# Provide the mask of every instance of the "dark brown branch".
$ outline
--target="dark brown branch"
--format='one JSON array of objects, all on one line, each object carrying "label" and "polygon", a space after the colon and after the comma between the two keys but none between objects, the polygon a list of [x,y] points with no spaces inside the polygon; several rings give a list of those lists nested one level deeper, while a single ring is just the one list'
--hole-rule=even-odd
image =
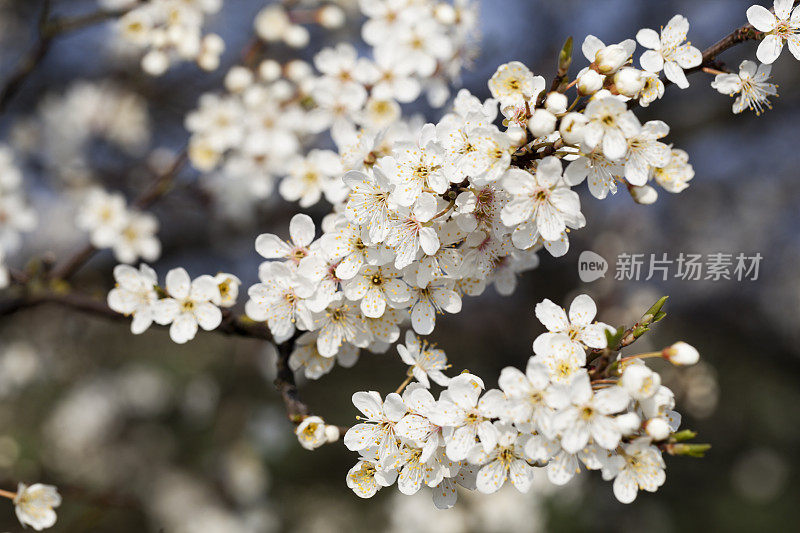
[{"label": "dark brown branch", "polygon": [[3,113],[11,100],[15,97],[28,77],[43,60],[49,51],[55,34],[46,32],[47,22],[50,13],[51,5],[51,0],[44,0],[43,6],[41,11],[37,28],[37,37],[36,41],[6,82],[0,92],[0,113]]},{"label": "dark brown branch", "polygon": [[11,100],[16,96],[27,79],[47,55],[55,38],[61,35],[109,20],[117,18],[125,14],[136,6],[122,10],[103,10],[72,18],[60,18],[50,19],[51,0],[44,0],[37,25],[37,39],[0,90],[0,113],[4,112]]},{"label": "dark brown branch", "polygon": [[289,419],[296,424],[302,421],[309,413],[308,407],[300,398],[299,392],[296,385],[294,374],[289,365],[288,361],[295,343],[297,335],[291,339],[278,345],[278,357],[276,362],[277,374],[274,384],[278,389],[281,395],[286,408]]}]

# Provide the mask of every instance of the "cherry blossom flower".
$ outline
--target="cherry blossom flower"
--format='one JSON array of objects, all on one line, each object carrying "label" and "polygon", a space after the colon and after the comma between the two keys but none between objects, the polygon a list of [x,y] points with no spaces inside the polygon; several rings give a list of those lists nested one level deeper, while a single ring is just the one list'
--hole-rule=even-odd
[{"label": "cherry blossom flower", "polygon": [[308,255],[308,247],[314,239],[315,233],[315,227],[311,218],[303,213],[292,216],[289,227],[291,241],[287,242],[272,234],[260,234],[256,241],[256,251],[263,257],[269,259],[285,258],[298,263]]},{"label": "cherry blossom flower", "polygon": [[444,351],[437,348],[420,339],[410,331],[406,331],[405,345],[398,344],[397,349],[403,362],[411,367],[410,371],[417,381],[425,387],[430,389],[430,379],[442,386],[446,386],[451,380],[441,372],[449,367]]},{"label": "cherry blossom flower", "polygon": [[582,347],[598,349],[606,348],[607,343],[605,331],[613,331],[613,327],[601,322],[592,322],[597,313],[597,307],[591,297],[585,294],[581,294],[574,299],[570,306],[568,319],[566,311],[548,299],[544,300],[536,305],[536,316],[551,333],[559,333],[567,336]]},{"label": "cherry blossom flower", "polygon": [[317,416],[306,416],[295,429],[295,433],[301,446],[309,450],[318,448],[327,442],[324,420]]},{"label": "cherry blossom flower", "polygon": [[477,489],[484,494],[491,494],[499,490],[509,478],[516,489],[523,493],[527,493],[532,486],[534,471],[533,467],[526,462],[523,449],[524,440],[513,425],[501,422],[495,422],[494,427],[497,434],[497,442],[495,447],[487,453],[481,445],[475,445],[469,455],[469,462],[482,465],[477,476]]},{"label": "cherry blossom flower", "polygon": [[511,196],[511,200],[502,208],[501,219],[506,226],[516,226],[512,238],[515,246],[525,250],[536,244],[540,237],[546,241],[557,241],[567,227],[579,228],[585,225],[585,220],[580,211],[580,203],[577,193],[570,190],[562,180],[562,163],[556,158],[551,156],[540,161],[534,174],[515,168],[510,169],[503,178],[503,186]]},{"label": "cherry blossom flower", "polygon": [[132,316],[131,329],[132,334],[140,334],[147,330],[154,320],[153,307],[158,298],[155,288],[158,282],[156,272],[145,264],[141,264],[138,270],[128,265],[119,265],[115,267],[114,272],[116,287],[109,292],[107,300],[110,308],[118,313]]},{"label": "cherry blossom flower", "polygon": [[615,497],[622,503],[632,503],[636,498],[638,490],[645,490],[654,493],[665,481],[664,463],[663,458],[659,449],[651,445],[648,438],[639,438],[631,443],[622,445],[623,453],[614,457],[603,477],[607,479],[614,477],[613,489]]},{"label": "cherry blossom flower", "polygon": [[29,486],[19,483],[16,495],[13,500],[16,515],[20,523],[24,526],[28,525],[37,531],[52,527],[58,518],[54,509],[60,506],[62,499],[55,486],[37,483]]},{"label": "cherry blossom flower", "polygon": [[600,147],[606,158],[615,161],[623,158],[627,150],[627,140],[639,132],[640,125],[634,114],[628,110],[624,103],[613,97],[607,97],[593,100],[587,105],[585,112],[588,122],[584,129],[584,141],[590,150]]},{"label": "cherry blossom flower", "polygon": [[757,57],[763,64],[772,64],[780,55],[785,44],[788,44],[789,51],[800,61],[800,10],[797,6],[793,9],[793,0],[774,0],[774,13],[760,5],[751,6],[747,11],[748,21],[758,30],[767,34],[761,42],[757,50]]},{"label": "cherry blossom flower", "polygon": [[733,113],[738,114],[748,108],[760,116],[765,108],[771,109],[770,96],[777,96],[777,86],[767,82],[771,72],[771,65],[767,64],[758,65],[754,62],[746,60],[741,63],[739,74],[718,74],[711,86],[721,93],[731,96],[739,95],[733,103]]},{"label": "cherry blossom flower", "polygon": [[523,106],[528,102],[535,103],[538,96],[545,88],[545,79],[541,76],[534,76],[527,66],[517,61],[500,65],[488,83],[493,98],[498,99],[502,108]]},{"label": "cherry blossom flower", "polygon": [[569,394],[571,406],[559,412],[556,416],[556,423],[562,432],[561,443],[562,448],[570,453],[575,453],[584,448],[591,438],[599,446],[605,449],[614,449],[620,442],[621,434],[611,415],[621,412],[626,408],[630,399],[626,391],[621,387],[613,386],[593,392],[588,376],[584,373],[575,377],[569,385]]},{"label": "cherry blossom flower", "polygon": [[206,275],[191,280],[185,269],[177,268],[169,271],[166,277],[166,291],[169,297],[159,300],[153,304],[153,320],[162,325],[170,324],[170,336],[173,341],[179,344],[183,344],[194,338],[199,327],[207,331],[213,330],[220,325],[222,318],[221,310],[211,302],[219,296],[219,289],[213,277]]},{"label": "cherry blossom flower", "polygon": [[675,15],[661,31],[660,35],[652,29],[642,29],[637,33],[636,38],[639,43],[646,48],[650,49],[641,56],[640,63],[645,70],[652,73],[658,73],[663,69],[667,78],[679,87],[684,89],[689,87],[689,83],[683,70],[699,66],[703,59],[700,50],[685,42],[689,29],[689,22],[683,15]]},{"label": "cherry blossom flower", "polygon": [[389,266],[378,267],[364,266],[359,273],[344,286],[343,291],[346,298],[355,301],[360,300],[360,308],[365,317],[374,318],[379,318],[383,315],[387,305],[397,305],[410,299],[411,294],[407,284],[400,279],[401,273],[395,269]]}]

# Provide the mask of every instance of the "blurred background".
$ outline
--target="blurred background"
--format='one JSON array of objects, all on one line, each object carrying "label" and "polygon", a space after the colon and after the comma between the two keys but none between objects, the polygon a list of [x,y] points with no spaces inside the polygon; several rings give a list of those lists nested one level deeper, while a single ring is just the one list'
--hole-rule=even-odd
[{"label": "blurred background", "polygon": [[[567,306],[576,293],[589,293],[598,303],[601,321],[630,325],[661,295],[669,295],[668,317],[634,347],[644,352],[683,339],[701,350],[702,363],[687,370],[662,369],[687,426],[714,447],[704,460],[667,457],[667,482],[656,494],[642,493],[633,505],[620,505],[597,473],[585,473],[557,491],[540,478],[539,488],[526,496],[510,489],[491,496],[463,493],[455,510],[437,512],[426,493],[406,498],[393,487],[364,502],[345,487],[344,476],[357,457],[338,444],[309,452],[298,446],[274,386],[274,351],[262,342],[204,334],[184,347],[174,344],[163,329],[132,337],[126,324],[44,307],[0,319],[0,483],[10,490],[17,480],[57,484],[65,499],[54,531],[305,531],[439,531],[795,531],[800,520],[800,406],[800,152],[796,149],[800,106],[800,70],[786,50],[772,72],[781,93],[764,116],[731,114],[731,100],[710,88],[711,75],[692,75],[690,90],[669,93],[638,116],[663,119],[673,128],[668,140],[689,153],[697,176],[680,196],[662,192],[655,206],[637,206],[624,191],[600,202],[579,186],[587,228],[572,233],[570,253],[559,260],[542,253],[540,267],[522,277],[513,297],[499,297],[493,290],[464,302],[462,314],[442,318],[433,337],[457,369],[466,368],[484,377],[491,388],[504,365],[525,366],[533,339],[543,331],[532,310],[545,297]],[[224,73],[241,59],[240,53],[252,35],[252,19],[266,0],[229,0],[207,26],[227,42],[221,69],[207,74],[188,62],[155,79],[142,74],[136,58],[121,50],[110,22],[62,36],[0,120],[3,141],[24,150],[34,126],[46,133],[24,165],[26,187],[40,218],[39,228],[12,263],[21,266],[33,255],[62,257],[83,245],[87,237],[73,228],[74,205],[64,201],[70,180],[94,179],[133,198],[146,185],[150,170],[182,148],[188,137],[182,121],[202,93],[221,90]],[[609,43],[632,37],[640,27],[660,28],[677,12],[691,20],[691,42],[701,50],[743,23],[751,0],[560,0],[484,0],[479,17],[480,43],[474,62],[463,74],[463,85],[482,98],[489,97],[486,82],[500,63],[518,59],[549,80],[563,39],[572,34],[578,45],[589,32]],[[182,172],[178,187],[152,210],[159,218],[164,252],[154,267],[160,272],[182,265],[193,275],[223,271],[238,274],[245,288],[256,281],[259,259],[252,246],[258,232],[286,233],[288,219],[300,209],[274,196],[243,221],[209,215],[209,198],[196,187],[197,173]],[[753,281],[614,281],[614,263],[619,253],[667,254],[674,259],[679,253],[763,255],[758,279]],[[355,369],[337,368],[317,382],[298,381],[305,401],[330,423],[350,425],[356,412],[349,401],[353,391],[374,388],[384,393],[394,390],[406,371],[393,349],[384,355],[364,354]],[[128,138],[114,140],[98,135],[74,140],[81,114],[67,104],[80,89],[125,96],[133,109],[114,118],[126,121]],[[33,40],[38,0],[0,0],[0,77],[6,77]],[[103,296],[112,284],[113,256],[107,251],[97,255],[75,278],[76,285]],[[355,38],[359,18],[351,14],[343,30],[312,30],[312,43],[299,54],[308,60],[323,45]],[[612,264],[606,278],[588,284],[578,280],[577,258],[584,249],[599,253]],[[98,8],[92,0],[55,0],[56,14],[88,13]],[[746,43],[721,57],[733,71],[742,59],[754,59],[756,44]],[[9,502],[0,502],[0,530],[19,531]],[[329,207],[322,202],[310,212],[318,221]],[[417,110],[436,122],[438,114],[423,106]],[[276,59],[284,59],[289,50],[276,49]]]}]

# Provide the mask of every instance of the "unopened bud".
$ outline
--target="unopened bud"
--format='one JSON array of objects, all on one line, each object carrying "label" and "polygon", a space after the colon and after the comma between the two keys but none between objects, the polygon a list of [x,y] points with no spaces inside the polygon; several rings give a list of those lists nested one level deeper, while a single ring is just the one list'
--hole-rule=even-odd
[{"label": "unopened bud", "polygon": [[253,81],[253,73],[245,67],[239,66],[234,66],[227,74],[224,81],[225,86],[228,91],[235,93],[240,92],[249,86]]},{"label": "unopened bud", "polygon": [[654,188],[647,185],[642,186],[633,186],[629,187],[629,191],[634,201],[640,204],[645,205],[653,204],[658,199],[658,193]]},{"label": "unopened bud", "polygon": [[337,29],[342,27],[345,21],[345,15],[343,10],[339,6],[331,5],[330,4],[323,7],[319,10],[317,15],[320,25],[327,29]]},{"label": "unopened bud", "polygon": [[627,40],[622,43],[607,46],[599,50],[595,56],[594,67],[600,74],[609,75],[613,74],[628,62],[635,48],[635,42],[631,40]]},{"label": "unopened bud", "polygon": [[667,421],[660,417],[658,418],[653,418],[646,421],[644,425],[644,429],[651,438],[656,441],[661,441],[667,439],[671,433],[671,429]]},{"label": "unopened bud", "polygon": [[642,75],[642,72],[637,69],[631,67],[627,67],[619,70],[614,77],[614,82],[618,92],[621,94],[630,98],[636,98],[643,89],[645,81]]},{"label": "unopened bud", "polygon": [[434,15],[437,21],[443,24],[447,25],[451,25],[455,23],[457,19],[457,14],[455,10],[452,5],[445,3],[439,3],[434,10]]},{"label": "unopened bud", "polygon": [[675,365],[683,366],[696,364],[699,360],[699,352],[692,346],[682,341],[679,341],[663,351],[663,356]]},{"label": "unopened bud", "polygon": [[289,46],[293,48],[302,48],[308,45],[310,39],[310,35],[308,31],[305,27],[298,25],[292,25],[286,32],[283,37],[284,42]]},{"label": "unopened bud", "polygon": [[588,121],[586,117],[581,113],[571,112],[562,118],[560,126],[560,133],[565,143],[571,145],[576,145],[583,142],[584,134],[584,128]]},{"label": "unopened bud", "polygon": [[534,137],[542,137],[550,134],[555,130],[557,119],[552,113],[544,109],[536,109],[533,113],[528,124],[530,130]]},{"label": "unopened bud", "polygon": [[594,94],[602,88],[605,80],[604,76],[593,70],[588,69],[578,77],[577,90],[583,95],[587,95]]},{"label": "unopened bud", "polygon": [[641,425],[641,418],[635,413],[629,412],[618,416],[614,419],[619,431],[624,435],[629,435],[638,431]]},{"label": "unopened bud", "polygon": [[264,81],[271,82],[276,80],[281,77],[282,71],[281,65],[276,61],[271,59],[267,59],[262,61],[258,68],[259,75]]},{"label": "unopened bud", "polygon": [[332,443],[337,441],[340,437],[340,432],[338,427],[334,425],[325,425],[325,437],[328,443]]},{"label": "unopened bud", "polygon": [[546,98],[545,103],[545,109],[553,114],[561,114],[567,111],[568,99],[566,95],[558,92],[550,92]]}]

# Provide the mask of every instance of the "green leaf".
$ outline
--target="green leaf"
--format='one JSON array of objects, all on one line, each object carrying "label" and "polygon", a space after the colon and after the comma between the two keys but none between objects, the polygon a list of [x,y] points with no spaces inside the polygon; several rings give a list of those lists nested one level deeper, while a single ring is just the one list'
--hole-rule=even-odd
[{"label": "green leaf", "polygon": [[663,296],[649,309],[644,314],[640,323],[645,324],[649,324],[654,321],[656,316],[661,312],[662,308],[669,296]]},{"label": "green leaf", "polygon": [[558,66],[559,74],[563,75],[567,72],[570,66],[572,61],[573,47],[573,38],[571,35],[566,41],[561,50],[559,54]]},{"label": "green leaf", "polygon": [[616,349],[621,341],[623,336],[626,329],[625,327],[619,327],[616,331],[612,332],[606,329],[606,333],[607,345],[610,349]]},{"label": "green leaf", "polygon": [[711,448],[711,444],[673,444],[667,446],[667,452],[672,455],[679,455],[699,458],[704,457],[706,452]]},{"label": "green leaf", "polygon": [[673,439],[677,442],[681,442],[693,439],[697,436],[697,432],[690,430],[686,429],[675,433],[672,435],[672,439]]}]

